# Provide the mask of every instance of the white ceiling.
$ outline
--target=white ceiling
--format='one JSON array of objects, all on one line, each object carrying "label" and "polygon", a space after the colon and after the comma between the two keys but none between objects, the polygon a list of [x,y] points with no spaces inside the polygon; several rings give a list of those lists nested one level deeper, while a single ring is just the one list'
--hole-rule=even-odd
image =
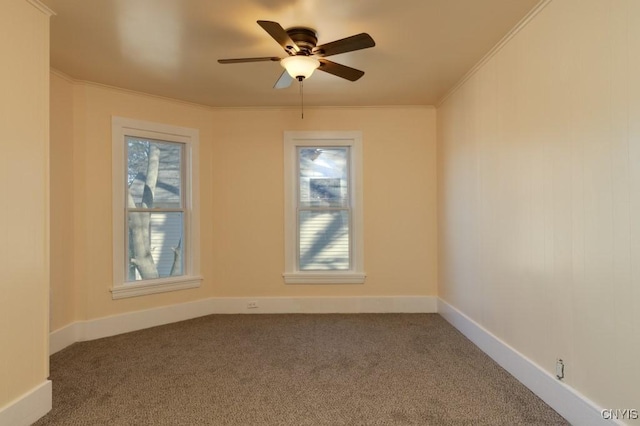
[{"label": "white ceiling", "polygon": [[284,27],[301,26],[315,28],[318,33],[318,45],[363,32],[369,33],[377,43],[374,48],[332,56],[328,59],[365,71],[365,76],[355,83],[318,71],[304,83],[305,105],[433,105],[537,4],[539,0],[206,0],[42,0],[56,13],[51,22],[51,66],[75,79],[90,81],[211,106],[268,106],[297,105],[299,98],[297,83],[280,91],[271,88],[283,70],[277,62],[267,62],[220,65],[216,59],[264,56],[286,56],[285,52],[255,21],[260,20],[277,21]]}]

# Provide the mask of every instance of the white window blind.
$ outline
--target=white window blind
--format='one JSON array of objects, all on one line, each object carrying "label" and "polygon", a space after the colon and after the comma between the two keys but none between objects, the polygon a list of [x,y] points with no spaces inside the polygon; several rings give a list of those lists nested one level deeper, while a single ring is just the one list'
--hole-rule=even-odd
[{"label": "white window blind", "polygon": [[286,283],[306,283],[310,284],[333,283],[363,283],[365,276],[363,269],[362,206],[361,162],[361,132],[285,132],[285,271],[283,275]]},{"label": "white window blind", "polygon": [[350,270],[351,210],[349,195],[349,147],[298,147],[298,262],[300,270],[306,271],[321,270]]}]

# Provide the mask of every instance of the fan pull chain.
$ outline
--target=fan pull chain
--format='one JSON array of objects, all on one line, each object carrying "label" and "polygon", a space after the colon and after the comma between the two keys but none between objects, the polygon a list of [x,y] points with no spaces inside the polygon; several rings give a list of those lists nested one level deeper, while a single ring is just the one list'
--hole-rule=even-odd
[{"label": "fan pull chain", "polygon": [[304,106],[303,87],[303,78],[300,78],[299,82],[300,92],[301,113],[301,119],[304,119]]}]

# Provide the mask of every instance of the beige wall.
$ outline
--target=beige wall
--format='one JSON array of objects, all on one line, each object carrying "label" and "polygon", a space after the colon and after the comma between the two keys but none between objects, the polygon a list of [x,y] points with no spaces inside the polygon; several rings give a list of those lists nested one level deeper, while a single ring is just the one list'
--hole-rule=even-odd
[{"label": "beige wall", "polygon": [[0,51],[2,55],[0,70],[0,133],[2,137],[0,163],[0,411],[10,402],[45,382],[48,375],[49,266],[48,155],[48,123],[49,15],[25,1],[12,1],[4,3],[0,21]]},{"label": "beige wall", "polygon": [[[213,200],[215,224],[213,253],[215,263],[220,266],[213,272],[217,286],[216,295],[251,296],[339,296],[388,295],[436,295],[435,184],[436,171],[435,154],[435,110],[431,108],[339,108],[307,110],[302,121],[298,110],[257,110],[216,111],[214,117],[217,141],[214,145],[213,192],[202,196]],[[363,139],[365,271],[368,275],[364,285],[330,286],[284,285],[281,276],[284,267],[283,212],[283,130],[363,130]]]},{"label": "beige wall", "polygon": [[52,178],[50,184],[50,192],[51,204],[50,208],[51,234],[50,252],[53,259],[50,266],[51,286],[51,329],[55,330],[73,321],[76,317],[76,299],[74,275],[74,166],[74,148],[73,144],[74,136],[73,86],[65,80],[58,77],[52,77],[50,83],[51,93],[50,126],[50,171]]},{"label": "beige wall", "polygon": [[[72,155],[66,157],[66,168],[52,177],[52,188],[70,180],[67,170],[73,169],[73,192],[62,198],[74,204],[72,228],[57,237],[73,234],[72,250],[52,253],[52,262],[64,270],[59,277],[73,276],[73,284],[52,281],[53,292],[71,301],[68,290],[75,294],[75,304],[55,300],[54,330],[76,320],[99,318],[110,315],[211,297],[364,296],[400,295],[421,296],[436,294],[436,200],[435,109],[427,107],[353,108],[306,108],[304,121],[296,109],[211,109],[90,84],[76,83],[52,74],[52,107],[68,128],[52,133],[53,145]],[[118,300],[111,300],[112,273],[111,236],[111,115],[196,128],[200,131],[201,248],[203,285],[197,289]],[[284,285],[282,275],[284,264],[283,134],[284,130],[363,130],[364,162],[365,269],[368,276],[365,285]],[[74,136],[69,140],[68,117],[73,117]],[[72,222],[59,216],[63,228]],[[60,208],[53,199],[52,209]]]},{"label": "beige wall", "polygon": [[440,296],[549,372],[553,372],[556,357],[565,359],[566,383],[605,408],[636,408],[640,399],[640,339],[640,147],[640,3],[636,0],[554,0],[438,109],[439,168]]}]

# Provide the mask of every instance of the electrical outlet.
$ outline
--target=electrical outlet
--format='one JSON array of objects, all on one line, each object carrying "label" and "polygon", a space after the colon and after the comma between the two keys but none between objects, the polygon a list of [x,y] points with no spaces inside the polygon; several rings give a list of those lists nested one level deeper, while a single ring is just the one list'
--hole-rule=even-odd
[{"label": "electrical outlet", "polygon": [[249,301],[247,304],[247,309],[254,309],[258,308],[258,302],[256,301]]},{"label": "electrical outlet", "polygon": [[557,379],[562,380],[564,377],[564,363],[562,359],[557,359],[556,364],[556,375]]}]

